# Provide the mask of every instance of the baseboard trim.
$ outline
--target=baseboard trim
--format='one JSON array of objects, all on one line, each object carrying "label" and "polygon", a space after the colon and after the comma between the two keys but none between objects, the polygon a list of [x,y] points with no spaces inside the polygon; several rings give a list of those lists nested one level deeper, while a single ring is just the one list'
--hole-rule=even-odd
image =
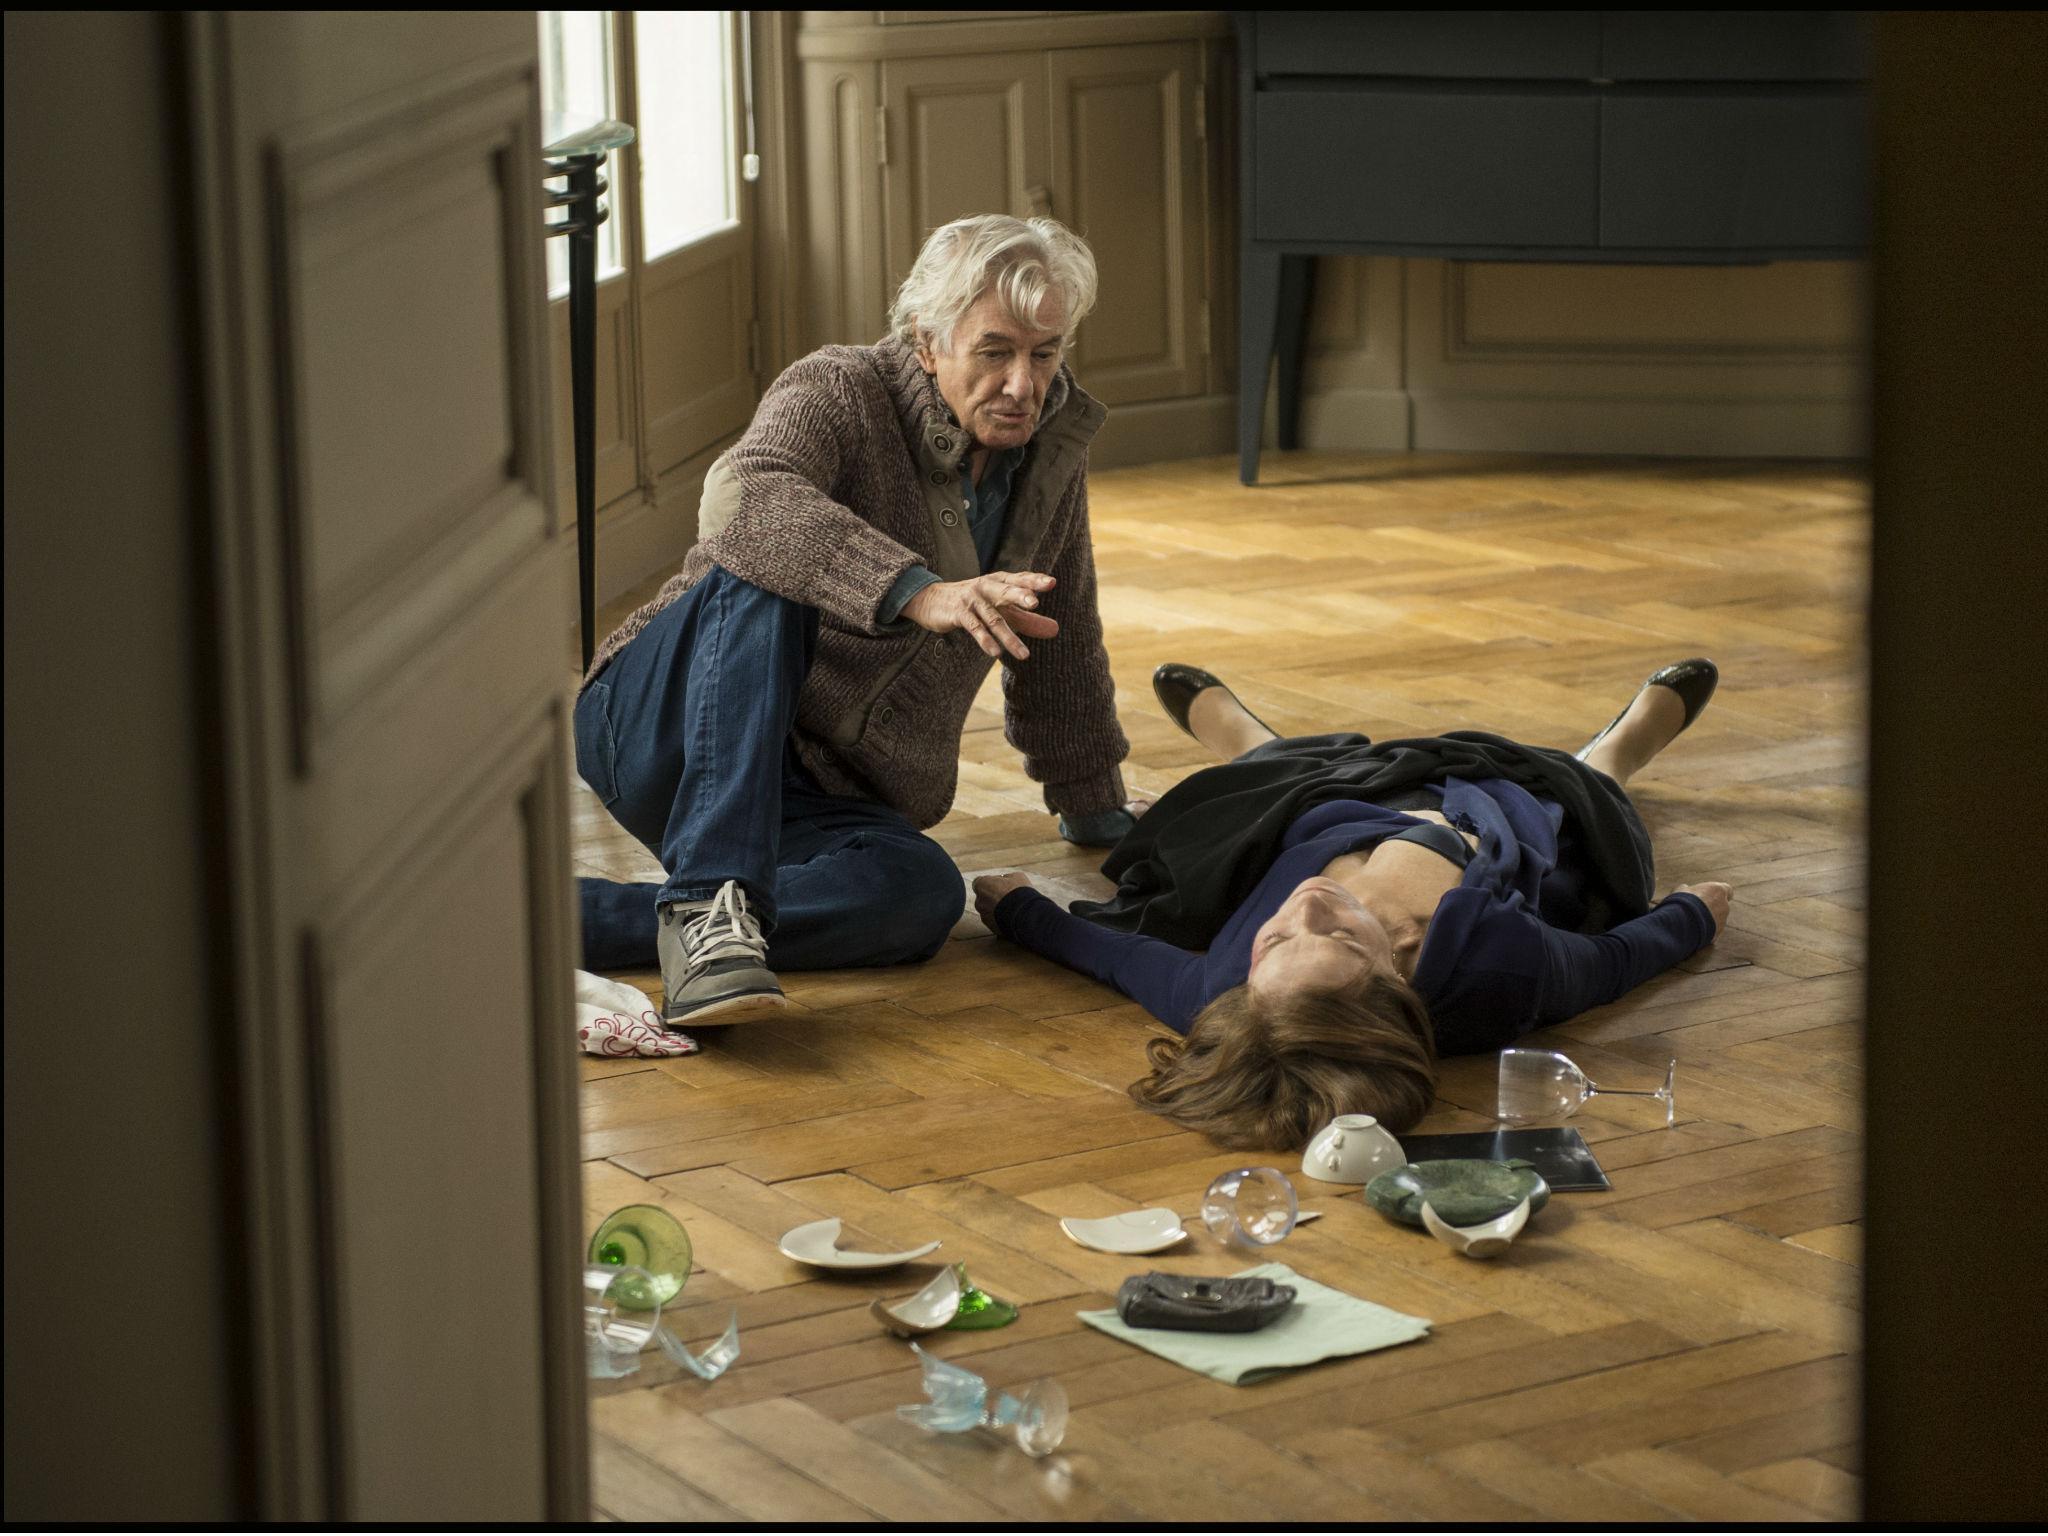
[{"label": "baseboard trim", "polygon": [[1645,399],[1639,396],[1569,396],[1517,397],[1416,394],[1414,398],[1413,447],[1419,451],[1465,451],[1718,458],[1863,459],[1869,455],[1868,403],[1859,397]]},{"label": "baseboard trim", "polygon": [[1230,394],[1110,406],[1107,419],[1088,449],[1091,468],[1114,468],[1232,453],[1236,445],[1236,395]]},{"label": "baseboard trim", "polygon": [[[1410,396],[1400,389],[1332,389],[1303,396],[1299,425],[1300,446],[1313,451],[1406,451],[1411,445],[1412,420]],[[1272,403],[1269,395],[1268,427],[1265,446],[1275,446]]]}]

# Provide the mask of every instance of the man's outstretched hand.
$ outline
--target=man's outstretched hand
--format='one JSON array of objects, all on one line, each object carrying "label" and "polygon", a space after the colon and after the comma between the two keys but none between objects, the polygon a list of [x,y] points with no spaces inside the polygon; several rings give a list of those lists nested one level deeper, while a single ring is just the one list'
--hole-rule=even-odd
[{"label": "man's outstretched hand", "polygon": [[992,572],[966,581],[933,583],[918,591],[904,607],[901,616],[932,632],[942,634],[965,629],[988,656],[1000,658],[1005,651],[1018,660],[1028,659],[1030,652],[1021,636],[1036,640],[1049,639],[1059,632],[1058,622],[1034,611],[1042,595],[1056,585],[1053,576],[1030,572]]}]

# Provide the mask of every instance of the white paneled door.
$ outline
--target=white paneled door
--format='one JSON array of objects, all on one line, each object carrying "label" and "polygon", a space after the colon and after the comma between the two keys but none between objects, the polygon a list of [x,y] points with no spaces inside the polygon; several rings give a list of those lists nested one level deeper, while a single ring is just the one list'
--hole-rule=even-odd
[{"label": "white paneled door", "polygon": [[190,12],[184,23],[215,550],[226,688],[240,1030],[239,1107],[258,1457],[269,1518],[505,1522],[585,1518],[583,1390],[575,1290],[578,1235],[565,789],[573,564],[552,466],[534,12]]}]

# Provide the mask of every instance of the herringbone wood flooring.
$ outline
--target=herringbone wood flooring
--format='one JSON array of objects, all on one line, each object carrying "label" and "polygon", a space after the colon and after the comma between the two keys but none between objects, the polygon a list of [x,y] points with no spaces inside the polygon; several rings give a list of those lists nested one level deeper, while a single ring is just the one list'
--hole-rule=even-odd
[{"label": "herringbone wood flooring", "polygon": [[[783,977],[796,1007],[775,1024],[704,1032],[704,1053],[672,1062],[583,1062],[587,1216],[651,1200],[687,1223],[700,1266],[672,1316],[686,1338],[708,1340],[738,1303],[744,1354],[728,1375],[706,1386],[654,1354],[636,1377],[593,1387],[596,1504],[604,1516],[643,1520],[1768,1521],[1852,1518],[1856,1515],[1865,484],[1840,467],[1410,455],[1268,454],[1262,486],[1242,489],[1222,459],[1094,476],[1093,532],[1134,791],[1159,793],[1205,761],[1151,699],[1149,673],[1165,659],[1207,665],[1283,733],[1355,728],[1383,737],[1471,726],[1575,748],[1662,662],[1711,654],[1724,682],[1703,719],[1633,785],[1659,854],[1659,886],[1722,878],[1736,887],[1731,926],[1715,946],[1620,1002],[1537,1036],[1615,1085],[1648,1085],[1678,1057],[1678,1126],[1642,1099],[1597,1099],[1575,1120],[1614,1179],[1611,1193],[1559,1195],[1501,1262],[1472,1263],[1364,1208],[1355,1192],[1301,1182],[1324,1218],[1274,1251],[1303,1274],[1435,1322],[1427,1340],[1240,1388],[1220,1385],[1087,1329],[1073,1317],[1141,1267],[1225,1274],[1243,1266],[1201,1235],[1158,1261],[1113,1259],[1072,1245],[1054,1220],[1164,1202],[1189,1212],[1216,1171],[1249,1160],[1298,1171],[1298,1154],[1244,1158],[1136,1111],[1124,1097],[1153,1024],[1111,991],[989,938],[968,915],[942,955],[925,967]],[[940,1335],[934,1347],[1004,1385],[1057,1376],[1075,1407],[1064,1453],[1044,1464],[977,1437],[925,1437],[892,1412],[921,1396],[909,1352],[868,1317],[870,1296],[907,1294],[934,1271],[924,1264],[865,1281],[820,1278],[776,1252],[781,1232],[829,1213],[882,1247],[940,1238],[980,1284],[1024,1307],[1006,1331]],[[967,874],[1018,867],[1083,886],[1099,858],[1063,844],[1004,740],[993,676],[967,725],[957,808],[936,833]],[[1491,1057],[1449,1060],[1426,1131],[1490,1125]],[[648,879],[650,861],[578,787],[579,870]]]}]

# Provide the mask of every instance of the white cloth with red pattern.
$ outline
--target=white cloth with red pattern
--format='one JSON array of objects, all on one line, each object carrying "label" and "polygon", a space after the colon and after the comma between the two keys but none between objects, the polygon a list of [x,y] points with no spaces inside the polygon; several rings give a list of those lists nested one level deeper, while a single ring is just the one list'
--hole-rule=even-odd
[{"label": "white cloth with red pattern", "polygon": [[576,973],[576,1010],[579,1047],[583,1053],[603,1057],[675,1057],[696,1053],[701,1047],[687,1035],[663,1029],[661,1018],[648,996],[633,986],[578,969]]}]

